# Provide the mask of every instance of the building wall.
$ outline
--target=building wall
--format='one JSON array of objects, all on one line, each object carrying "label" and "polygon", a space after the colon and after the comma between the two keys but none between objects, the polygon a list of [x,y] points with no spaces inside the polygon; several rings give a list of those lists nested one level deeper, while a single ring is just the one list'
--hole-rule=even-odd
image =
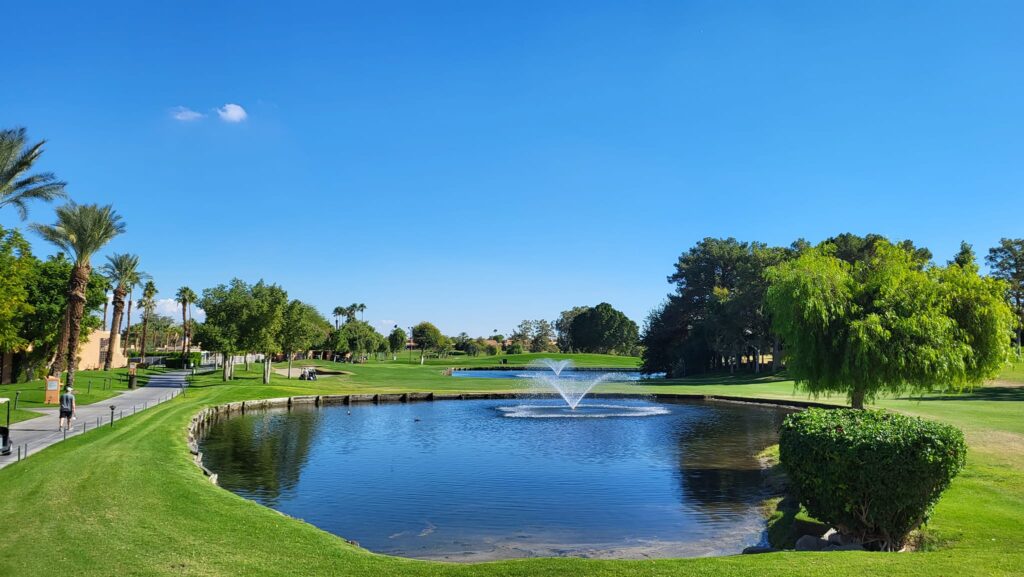
[{"label": "building wall", "polygon": [[[79,346],[78,356],[79,360],[77,370],[93,370],[103,368],[109,331],[97,330],[91,333],[87,342],[83,342]],[[119,368],[127,366],[127,359],[122,353],[120,345],[120,335],[114,334],[113,344],[115,349],[112,361],[112,368]]]}]

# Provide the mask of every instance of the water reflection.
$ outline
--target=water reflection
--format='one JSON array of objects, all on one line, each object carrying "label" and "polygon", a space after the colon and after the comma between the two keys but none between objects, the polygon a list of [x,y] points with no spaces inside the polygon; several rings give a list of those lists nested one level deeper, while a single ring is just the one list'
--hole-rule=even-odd
[{"label": "water reflection", "polygon": [[204,453],[216,455],[217,473],[221,484],[242,492],[269,506],[275,506],[282,495],[294,490],[308,461],[310,448],[323,414],[314,407],[298,407],[289,411],[272,411],[249,413],[245,417],[223,419],[215,425],[216,434],[208,436],[202,445]]},{"label": "water reflection", "polygon": [[[669,414],[642,418],[567,419],[506,419],[498,409],[510,401],[443,402],[277,410],[239,416],[216,424],[200,447],[223,487],[360,543],[373,551],[414,557],[470,560],[543,555],[634,557],[730,554],[758,541],[764,525],[756,506],[764,492],[756,453],[774,442],[783,412],[772,408],[698,402],[663,404]],[[619,403],[643,406],[652,403],[614,400]]]}]

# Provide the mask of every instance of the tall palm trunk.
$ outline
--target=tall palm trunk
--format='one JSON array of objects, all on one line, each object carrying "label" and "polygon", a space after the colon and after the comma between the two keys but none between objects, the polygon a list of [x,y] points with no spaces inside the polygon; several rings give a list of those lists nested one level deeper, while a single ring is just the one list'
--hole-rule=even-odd
[{"label": "tall palm trunk", "polygon": [[87,264],[76,264],[73,270],[69,293],[69,309],[67,351],[66,359],[67,369],[66,386],[71,387],[74,383],[75,372],[77,368],[77,358],[82,320],[84,315],[86,300],[86,292],[91,272],[91,265]]},{"label": "tall palm trunk", "polygon": [[146,347],[148,324],[148,315],[145,313],[143,313],[142,327],[141,344],[141,352],[142,362],[146,362]]},{"label": "tall palm trunk", "polygon": [[105,357],[103,371],[111,371],[114,354],[116,349],[120,344],[120,329],[124,305],[125,291],[122,286],[114,289],[113,300],[113,306],[108,344]]},{"label": "tall palm trunk", "polygon": [[183,368],[187,352],[187,336],[188,330],[187,307],[187,303],[182,302],[182,317],[183,321],[182,330],[182,358]]},{"label": "tall palm trunk", "polygon": [[[69,329],[70,307],[65,307],[65,313],[58,338],[56,351],[49,371],[50,376],[59,376],[65,367],[65,361],[67,353],[67,346]],[[69,280],[69,292],[71,289],[71,285]]]},{"label": "tall palm trunk", "polygon": [[123,343],[124,357],[129,358],[129,350],[131,325],[131,316],[133,300],[133,289],[129,293],[127,304],[127,319],[125,333],[125,338]]}]

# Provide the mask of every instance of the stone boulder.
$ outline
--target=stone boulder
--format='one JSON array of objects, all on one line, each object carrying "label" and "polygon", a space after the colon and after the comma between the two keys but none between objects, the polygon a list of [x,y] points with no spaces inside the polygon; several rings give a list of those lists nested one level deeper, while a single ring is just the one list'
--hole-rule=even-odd
[{"label": "stone boulder", "polygon": [[795,551],[820,551],[829,545],[828,540],[811,535],[803,535],[795,542]]},{"label": "stone boulder", "polygon": [[754,546],[750,546],[743,549],[742,554],[759,554],[776,552],[779,550],[772,547]]}]

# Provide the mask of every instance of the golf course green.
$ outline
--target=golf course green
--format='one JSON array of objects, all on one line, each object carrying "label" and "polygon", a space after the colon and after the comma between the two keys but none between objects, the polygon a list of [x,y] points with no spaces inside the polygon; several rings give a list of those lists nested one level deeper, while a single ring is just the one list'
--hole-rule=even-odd
[{"label": "golf course green", "polygon": [[[1024,574],[1024,383],[1020,367],[1011,368],[992,384],[964,394],[882,399],[875,406],[950,423],[965,430],[970,449],[968,464],[939,503],[922,533],[921,550],[910,553],[839,552],[821,553],[785,552],[712,558],[629,561],[548,558],[469,564],[453,564],[410,560],[373,554],[308,524],[256,504],[211,484],[193,462],[185,441],[188,422],[201,408],[234,401],[298,395],[391,392],[476,392],[516,390],[516,380],[455,378],[444,375],[446,367],[498,365],[496,357],[433,359],[420,366],[418,357],[399,356],[397,361],[340,364],[318,361],[302,361],[351,372],[310,382],[274,376],[270,385],[260,384],[258,364],[249,373],[238,367],[236,380],[224,383],[218,372],[197,376],[186,394],[124,420],[55,445],[0,472],[0,517],[6,524],[0,544],[0,576],[55,575],[515,575],[534,576],[592,575],[925,576],[1008,576]],[[769,376],[759,377],[749,374],[601,386],[600,391],[707,394],[778,399],[808,399],[788,379]],[[597,355],[571,355],[578,366],[632,367],[638,359]],[[510,356],[508,364],[525,364],[539,355]],[[817,399],[842,404],[841,397]]]}]

